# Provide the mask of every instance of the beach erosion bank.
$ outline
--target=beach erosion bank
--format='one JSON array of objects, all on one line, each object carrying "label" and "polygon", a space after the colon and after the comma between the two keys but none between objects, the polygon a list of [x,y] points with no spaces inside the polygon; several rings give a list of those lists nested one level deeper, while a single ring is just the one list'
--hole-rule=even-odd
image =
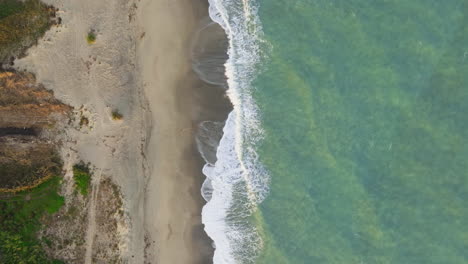
[{"label": "beach erosion bank", "polygon": [[205,179],[202,169],[206,162],[199,153],[195,139],[200,123],[207,120],[223,123],[231,107],[229,101],[225,95],[225,87],[212,83],[193,69],[193,51],[202,56],[211,48],[209,34],[197,34],[210,23],[208,16],[208,2],[204,0],[160,0],[154,1],[144,0],[138,4],[137,19],[140,26],[140,38],[137,47],[139,66],[145,93],[151,115],[151,122],[146,151],[146,158],[148,166],[148,177],[145,193],[145,229],[147,233],[145,255],[146,263],[212,263],[213,251],[212,240],[205,234],[201,219],[201,212],[205,201],[201,195],[200,190]]}]

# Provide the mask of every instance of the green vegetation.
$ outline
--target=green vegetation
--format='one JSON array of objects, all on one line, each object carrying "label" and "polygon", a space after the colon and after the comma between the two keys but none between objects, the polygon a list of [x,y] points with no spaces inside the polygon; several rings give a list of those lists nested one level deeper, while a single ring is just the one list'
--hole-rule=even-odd
[{"label": "green vegetation", "polygon": [[16,193],[13,198],[0,197],[0,263],[9,264],[18,264],[22,263],[26,264],[57,264],[62,262],[48,259],[44,251],[41,246],[41,242],[37,237],[37,233],[41,227],[41,218],[53,214],[59,210],[64,203],[64,198],[58,194],[61,179],[55,176],[32,190]]},{"label": "green vegetation", "polygon": [[121,120],[123,119],[123,115],[117,110],[113,110],[115,111],[112,111],[112,119],[115,120]]},{"label": "green vegetation", "polygon": [[8,16],[21,11],[23,8],[23,6],[21,2],[14,0],[0,0],[0,19],[2,19]]},{"label": "green vegetation", "polygon": [[88,44],[94,44],[96,40],[96,35],[94,31],[93,30],[89,32],[87,36],[87,40]]},{"label": "green vegetation", "polygon": [[88,126],[89,124],[89,119],[87,117],[83,116],[82,116],[80,120],[80,128],[82,128],[84,126]]},{"label": "green vegetation", "polygon": [[32,144],[30,149],[23,151],[18,151],[17,147],[13,147],[4,144],[0,144],[0,157],[3,157],[0,161],[0,193],[3,192],[19,191],[33,188],[38,184],[54,175],[61,175],[62,162],[53,146],[49,146],[45,144]]},{"label": "green vegetation", "polygon": [[[0,264],[58,264],[62,262],[48,258],[41,244],[47,244],[47,238],[38,239],[38,232],[42,226],[42,221],[58,211],[64,205],[64,198],[58,194],[61,181],[60,176],[62,163],[54,148],[42,143],[31,143],[28,148],[24,148],[24,142],[17,141],[14,145],[3,142],[0,147]],[[38,0],[0,0],[0,67],[14,57],[18,57],[29,47],[36,43],[39,38],[54,24],[55,9],[42,3]],[[16,99],[18,97],[6,94],[6,99]]]},{"label": "green vegetation", "polygon": [[91,179],[91,174],[88,165],[87,165],[82,162],[73,167],[73,171],[75,182],[77,188],[83,196],[87,196],[90,185]]},{"label": "green vegetation", "polygon": [[18,56],[37,41],[50,27],[55,22],[51,19],[55,14],[55,10],[51,7],[46,5],[38,0],[27,0],[23,2],[15,0],[0,0],[0,64],[5,62],[12,56]]}]

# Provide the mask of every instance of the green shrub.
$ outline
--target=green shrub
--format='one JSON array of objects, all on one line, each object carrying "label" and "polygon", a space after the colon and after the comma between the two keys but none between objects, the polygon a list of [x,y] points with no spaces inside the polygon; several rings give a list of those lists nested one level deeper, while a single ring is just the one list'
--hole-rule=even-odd
[{"label": "green shrub", "polygon": [[123,115],[117,110],[113,110],[115,111],[112,111],[112,119],[115,120],[121,120],[123,119]]},{"label": "green shrub", "polygon": [[86,165],[82,162],[73,167],[73,172],[74,176],[75,184],[80,193],[85,197],[88,193],[90,187],[91,179],[91,174],[88,165]]},{"label": "green shrub", "polygon": [[14,200],[10,199],[0,198],[0,263],[9,263],[54,264],[62,262],[48,259],[37,237],[37,233],[41,227],[40,221],[43,216],[57,212],[64,205],[64,198],[58,194],[61,180],[59,177],[54,177],[31,190],[22,192],[16,194]]},{"label": "green shrub", "polygon": [[87,36],[87,40],[88,44],[94,44],[96,40],[96,35],[94,31],[90,31]]},{"label": "green shrub", "polygon": [[80,128],[82,128],[84,126],[88,126],[89,124],[89,119],[87,117],[83,116],[82,116],[80,120]]}]

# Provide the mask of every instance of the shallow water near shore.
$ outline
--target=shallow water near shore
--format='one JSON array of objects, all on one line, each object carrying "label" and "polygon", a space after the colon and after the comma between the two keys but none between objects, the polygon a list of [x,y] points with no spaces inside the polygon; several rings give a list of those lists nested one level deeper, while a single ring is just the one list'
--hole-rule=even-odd
[{"label": "shallow water near shore", "polygon": [[438,1],[364,1],[318,0],[281,1],[277,0],[229,1],[212,0],[210,16],[225,29],[229,38],[229,59],[226,65],[230,97],[235,107],[224,128],[224,135],[217,152],[217,164],[204,166],[212,188],[209,201],[203,212],[203,221],[216,246],[215,263],[468,263],[468,210],[464,202],[468,199],[468,126],[466,115],[468,108],[467,56],[468,36],[468,2],[460,0]]}]

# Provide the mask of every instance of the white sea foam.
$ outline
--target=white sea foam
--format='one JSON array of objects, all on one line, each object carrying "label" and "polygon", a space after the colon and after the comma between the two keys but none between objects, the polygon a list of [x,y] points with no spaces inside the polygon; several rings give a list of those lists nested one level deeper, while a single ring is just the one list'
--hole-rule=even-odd
[{"label": "white sea foam", "polygon": [[258,159],[255,149],[263,134],[259,121],[257,108],[251,95],[253,78],[257,75],[262,52],[259,46],[262,33],[260,23],[256,14],[256,8],[251,0],[210,0],[210,17],[224,28],[229,38],[228,60],[226,64],[226,75],[228,79],[228,94],[235,109],[230,113],[223,130],[224,134],[217,150],[215,165],[207,164],[203,170],[208,179],[202,190],[204,198],[209,201],[203,209],[203,221],[206,231],[215,244],[214,264],[252,263],[262,246],[262,241],[255,227],[248,222],[248,218],[256,210],[257,206],[265,197],[268,191],[268,175]]}]

